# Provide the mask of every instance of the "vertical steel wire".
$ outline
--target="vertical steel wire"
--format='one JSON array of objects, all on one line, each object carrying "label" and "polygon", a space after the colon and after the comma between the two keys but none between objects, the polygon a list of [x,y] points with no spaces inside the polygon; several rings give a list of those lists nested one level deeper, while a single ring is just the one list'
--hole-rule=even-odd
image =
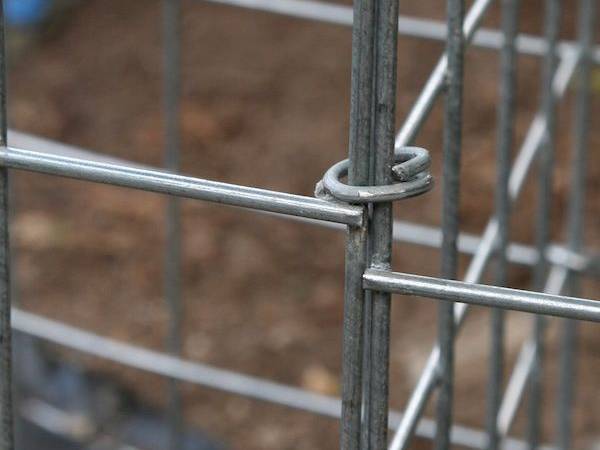
[{"label": "vertical steel wire", "polygon": [[[370,375],[371,371],[371,348],[370,344],[371,340],[372,310],[372,291],[368,290],[364,291],[363,328],[363,364],[362,369],[363,393],[362,416],[363,426],[361,434],[361,448],[365,449],[369,449],[370,433],[369,421],[370,407],[371,379]],[[369,233],[367,233],[366,252],[366,260],[369,260],[369,256],[371,252]],[[366,211],[370,221],[372,209],[368,204]]]},{"label": "vertical steel wire", "polygon": [[[19,380],[20,370],[23,366],[19,360],[21,352],[16,351],[12,359],[12,365],[16,367],[13,371],[17,377],[12,388],[12,405],[15,416],[14,423],[14,447],[19,448],[24,435],[25,427],[19,417],[22,402],[23,394]],[[15,227],[15,217],[17,213],[17,198],[13,174],[8,173],[7,185],[8,193],[8,231],[10,237]],[[15,333],[14,325],[12,327],[12,346],[23,349],[27,352],[36,347],[40,344],[37,339],[24,333]],[[11,274],[9,281],[9,292],[11,307],[11,324],[15,308],[20,307],[20,301],[18,279],[18,274],[15,269]],[[9,268],[17,268],[17,254],[14,239],[8,241],[9,256],[8,261]]]},{"label": "vertical steel wire", "polygon": [[[464,47],[463,25],[465,4],[463,0],[447,0],[448,34],[446,52],[448,59],[448,67],[446,77],[447,90],[445,108],[443,171],[443,194],[442,229],[443,235],[441,251],[441,277],[449,279],[457,279],[458,254],[457,245],[459,229],[460,185],[460,169],[462,138],[462,114]],[[437,423],[435,441],[435,450],[447,450],[450,446],[450,430],[452,422],[453,379],[454,365],[454,338],[455,332],[454,303],[440,302],[438,309],[438,342],[440,350],[438,373],[440,380],[437,408]]]},{"label": "vertical steel wire", "polygon": [[[403,416],[390,446],[390,450],[406,450],[414,433],[417,422],[435,385],[439,359],[439,347],[437,343],[432,350],[416,386],[411,395]],[[547,126],[547,122],[544,114],[538,113],[532,122],[512,167],[509,182],[509,194],[512,203],[517,199],[523,187],[534,157],[539,148]],[[498,225],[495,217],[489,220],[476,251],[464,277],[465,282],[476,283],[480,280],[493,250],[493,246],[498,233]],[[551,94],[558,99],[563,97],[579,58],[577,51],[564,57],[555,75]],[[469,310],[467,304],[459,304],[456,308],[455,319],[458,330],[465,319]]]},{"label": "vertical steel wire", "polygon": [[345,285],[343,337],[342,360],[342,407],[340,441],[340,449],[345,450],[357,450],[361,448],[362,374],[363,353],[364,343],[363,339],[364,307],[364,291],[362,287],[362,275],[366,267],[367,237],[366,227],[349,227],[346,246]]},{"label": "vertical steel wire", "polygon": [[[431,393],[434,389],[437,378],[440,355],[440,348],[437,344],[433,349],[416,387],[410,397],[403,417],[395,433],[390,446],[390,450],[402,450],[406,449],[415,431],[419,417],[421,416]],[[448,65],[448,55],[444,53],[436,66],[396,137],[395,144],[396,148],[408,145],[413,141],[434,101],[443,86],[443,81]],[[492,0],[477,0],[471,6],[464,20],[463,38],[465,43],[471,39],[479,25],[485,13],[491,4]],[[456,326],[460,326],[460,317]],[[466,312],[466,307],[462,310]]]},{"label": "vertical steel wire", "polygon": [[[567,221],[567,239],[569,247],[572,251],[578,252],[583,250],[584,217],[587,167],[588,163],[589,133],[590,126],[591,76],[592,65],[591,54],[594,41],[594,32],[596,24],[597,0],[579,0],[578,42],[582,54],[580,62],[578,85],[576,97],[574,130],[575,130],[570,192]],[[561,339],[559,370],[559,382],[557,402],[557,447],[561,450],[566,450],[570,447],[572,430],[572,409],[574,400],[577,323],[572,320],[563,320],[563,327]],[[577,272],[569,271],[567,286],[569,295],[578,295],[580,290]]]},{"label": "vertical steel wire", "polygon": [[[546,254],[546,250],[550,242],[551,232],[551,216],[552,194],[555,154],[556,98],[551,94],[552,82],[558,63],[557,45],[560,27],[561,0],[546,0],[545,4],[544,33],[547,44],[547,51],[544,62],[542,85],[542,104],[541,108],[547,120],[547,124],[544,142],[538,153],[539,162],[538,183],[538,201],[536,215],[536,247],[539,259],[538,263],[534,268],[533,278],[534,290],[543,291],[549,264]],[[541,316],[536,316],[534,320],[534,339],[536,348],[534,365],[530,376],[530,380],[527,437],[530,448],[534,449],[538,447],[540,440],[542,417],[542,387],[544,348],[544,337],[545,319]]]},{"label": "vertical steel wire", "polygon": [[[178,172],[180,164],[180,71],[181,9],[180,0],[163,0],[164,65],[164,122],[165,126],[164,153],[164,165],[169,171]],[[180,200],[177,196],[168,196],[165,215],[166,235],[166,243],[164,261],[164,294],[169,320],[166,347],[173,356],[181,356],[182,336],[181,261],[181,223]],[[182,401],[179,383],[176,379],[168,379],[169,446],[171,450],[178,450],[182,448]]]},{"label": "vertical steel wire", "polygon": [[[10,284],[9,226],[8,211],[9,213],[8,171],[6,167],[0,167],[0,428],[0,450],[14,450],[14,438],[12,392],[12,354],[10,317],[11,313]],[[6,79],[6,55],[4,2],[0,0],[0,147],[7,147],[7,121],[6,96],[7,92]]]},{"label": "vertical steel wire", "polygon": [[[398,0],[378,0],[376,4],[375,65],[373,125],[373,154],[372,173],[375,185],[386,185],[392,182],[392,169],[394,151],[397,67],[397,52]],[[391,294],[374,291],[371,298],[370,347],[368,422],[369,434],[369,448],[373,450],[387,448],[389,397],[389,355]],[[390,270],[391,265],[393,216],[393,206],[391,202],[373,204],[371,228],[370,266]]]},{"label": "vertical steel wire", "polygon": [[[342,361],[342,405],[340,439],[340,449],[345,450],[357,450],[361,448],[361,416],[363,397],[363,362],[365,322],[365,292],[362,287],[362,275],[366,267],[367,251],[367,232],[365,227],[348,227],[346,246],[344,315]],[[349,160],[348,181],[349,185],[368,185],[372,142],[372,127],[374,38],[375,0],[354,0],[354,16],[352,42],[351,95],[350,106],[349,143],[348,156]],[[362,428],[362,439],[368,435],[368,425],[364,422]]]},{"label": "vertical steel wire", "polygon": [[[496,284],[502,286],[506,286],[508,275],[508,263],[507,252],[509,241],[510,197],[508,188],[510,171],[511,154],[514,143],[514,129],[517,64],[516,39],[518,31],[518,20],[520,0],[502,0],[502,30],[504,34],[504,41],[501,53],[501,60],[500,101],[498,113],[498,127],[496,161],[497,169],[495,198],[496,214],[498,225]],[[489,378],[487,395],[488,407],[487,416],[488,450],[498,450],[500,441],[500,435],[497,423],[498,414],[502,399],[502,392],[504,361],[504,310],[494,308],[491,312],[491,332]]]}]

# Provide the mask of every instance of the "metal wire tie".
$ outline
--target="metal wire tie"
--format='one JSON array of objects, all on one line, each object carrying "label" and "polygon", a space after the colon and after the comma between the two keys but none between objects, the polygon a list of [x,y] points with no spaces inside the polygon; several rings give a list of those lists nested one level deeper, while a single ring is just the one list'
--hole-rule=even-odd
[{"label": "metal wire tie", "polygon": [[403,147],[395,151],[392,169],[392,177],[396,182],[388,185],[366,186],[351,186],[341,181],[348,174],[349,160],[345,159],[331,166],[325,173],[322,180],[318,182],[315,188],[315,196],[324,199],[332,199],[353,204],[359,204],[394,201],[419,195],[428,191],[434,186],[433,178],[429,172],[430,162],[430,155],[426,149],[418,147]]}]

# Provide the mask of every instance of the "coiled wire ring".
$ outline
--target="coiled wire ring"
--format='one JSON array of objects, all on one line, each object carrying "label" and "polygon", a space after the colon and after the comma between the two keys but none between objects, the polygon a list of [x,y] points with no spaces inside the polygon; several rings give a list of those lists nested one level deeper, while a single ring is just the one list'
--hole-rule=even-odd
[{"label": "coiled wire ring", "polygon": [[349,164],[348,159],[336,163],[325,173],[323,179],[316,185],[315,196],[321,198],[332,198],[347,203],[358,204],[382,202],[387,202],[412,197],[429,191],[433,186],[433,177],[429,174],[430,158],[428,150],[418,147],[403,147],[395,152],[393,163],[392,172],[393,179],[398,182],[389,185],[369,186],[351,186],[340,181],[347,176]]}]

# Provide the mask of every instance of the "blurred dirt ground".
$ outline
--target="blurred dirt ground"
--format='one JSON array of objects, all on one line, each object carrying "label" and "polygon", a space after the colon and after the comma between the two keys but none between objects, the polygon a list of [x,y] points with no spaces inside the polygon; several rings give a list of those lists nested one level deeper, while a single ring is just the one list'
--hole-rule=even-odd
[{"label": "blurred dirt ground", "polygon": [[[326,169],[346,155],[350,72],[350,29],[189,0],[184,2],[182,127],[183,133],[182,171],[190,175],[307,195]],[[343,234],[240,210],[191,201],[183,201],[184,253],[185,357],[330,394],[338,394],[343,284]],[[16,201],[13,234],[18,266],[18,296],[24,308],[112,337],[156,349],[163,348],[167,318],[162,297],[162,253],[164,246],[164,197],[152,194],[20,172],[14,176]],[[10,77],[10,120],[13,128],[137,161],[160,166],[162,150],[160,2],[147,0],[89,0],[73,11],[64,24],[12,61]],[[236,449],[334,449],[339,438],[336,421],[201,388],[185,385],[185,419]],[[470,50],[467,57],[462,213],[462,230],[480,233],[493,207],[495,130],[498,74],[498,55],[488,50]],[[391,404],[398,409],[404,405],[434,341],[436,311],[434,301],[397,298],[393,305]],[[481,427],[484,416],[489,317],[486,310],[474,310],[458,342],[455,417],[458,422]],[[582,326],[575,426],[577,448],[591,448],[600,438],[598,326]],[[443,48],[442,44],[401,37],[399,42],[398,123],[405,116]],[[561,107],[554,215],[556,240],[561,238],[565,217],[571,145],[572,91]],[[71,352],[62,352],[70,360],[116,377],[156,406],[164,405],[166,385],[162,379]],[[538,103],[540,66],[535,58],[520,58],[518,142],[522,139]],[[600,242],[600,132],[593,126],[587,217],[588,243],[598,249]],[[437,251],[397,243],[394,258],[394,269],[423,274],[437,274]],[[397,217],[438,225],[441,195],[439,186],[431,194],[397,204]],[[512,235],[520,241],[532,241],[535,189],[529,185],[515,209]],[[416,143],[432,151],[435,175],[440,176],[442,126],[440,105],[436,107]],[[554,345],[549,345],[544,422],[548,441],[554,436],[553,401],[557,376]],[[511,365],[521,343],[530,333],[530,316],[511,313],[507,339]],[[401,12],[442,19],[444,12],[438,0],[402,0]],[[523,12],[522,29],[540,34],[539,1],[530,1]],[[529,270],[513,269],[510,285],[528,288]],[[569,1],[564,16],[565,36],[572,36],[575,18]],[[596,299],[599,283],[587,282],[584,293]],[[497,25],[498,11],[493,9],[485,25]],[[600,102],[594,98],[592,118],[600,115]],[[557,326],[549,328],[550,341],[556,345]],[[522,424],[517,423],[515,434],[522,433]]]}]

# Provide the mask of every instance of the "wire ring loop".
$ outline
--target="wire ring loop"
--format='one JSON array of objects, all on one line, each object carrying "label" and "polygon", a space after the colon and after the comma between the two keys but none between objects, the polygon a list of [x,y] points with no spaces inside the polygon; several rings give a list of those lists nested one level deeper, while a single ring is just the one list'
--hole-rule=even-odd
[{"label": "wire ring loop", "polygon": [[430,158],[428,151],[419,147],[402,147],[394,154],[394,164],[392,168],[392,177],[396,182],[389,185],[367,186],[351,186],[341,181],[348,174],[349,161],[346,159],[335,164],[325,173],[323,179],[316,185],[315,196],[322,198],[328,196],[343,202],[359,204],[394,201],[419,195],[428,191],[433,187],[433,177],[429,174]]}]

